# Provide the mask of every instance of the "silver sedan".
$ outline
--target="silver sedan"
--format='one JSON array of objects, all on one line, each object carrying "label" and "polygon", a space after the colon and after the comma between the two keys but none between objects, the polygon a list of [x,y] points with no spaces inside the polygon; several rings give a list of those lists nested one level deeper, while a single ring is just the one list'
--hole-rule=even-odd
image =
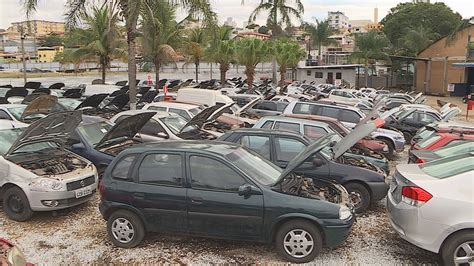
[{"label": "silver sedan", "polygon": [[420,165],[415,164],[399,165],[391,183],[387,199],[387,206],[392,227],[402,238],[419,247],[440,254],[445,265],[474,265],[474,153],[470,153],[444,158]]}]

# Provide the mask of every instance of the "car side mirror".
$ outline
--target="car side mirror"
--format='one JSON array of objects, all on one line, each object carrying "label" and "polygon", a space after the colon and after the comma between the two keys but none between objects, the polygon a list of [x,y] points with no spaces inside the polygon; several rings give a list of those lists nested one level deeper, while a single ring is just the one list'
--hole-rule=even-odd
[{"label": "car side mirror", "polygon": [[168,139],[169,137],[166,133],[162,132],[158,132],[160,133],[157,133],[157,137],[165,139]]},{"label": "car side mirror", "polygon": [[320,167],[324,165],[325,164],[323,160],[324,159],[318,158],[314,158],[312,162],[314,167]]},{"label": "car side mirror", "polygon": [[238,192],[239,196],[243,196],[248,197],[251,195],[261,195],[262,193],[260,189],[252,185],[248,184],[244,184],[239,187]]},{"label": "car side mirror", "polygon": [[83,150],[85,149],[85,145],[82,143],[76,143],[74,144],[70,147],[74,150]]}]

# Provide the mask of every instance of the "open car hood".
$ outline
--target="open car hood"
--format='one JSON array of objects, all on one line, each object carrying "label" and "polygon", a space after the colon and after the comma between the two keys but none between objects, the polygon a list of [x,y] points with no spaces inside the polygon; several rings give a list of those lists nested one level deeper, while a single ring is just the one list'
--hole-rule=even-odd
[{"label": "open car hood", "polygon": [[146,112],[144,113],[140,113],[126,118],[120,121],[113,126],[96,145],[95,148],[99,148],[106,144],[115,139],[122,138],[132,139],[143,127],[157,112]]},{"label": "open car hood", "polygon": [[328,146],[334,145],[339,137],[336,133],[330,133],[312,143],[304,150],[300,153],[288,163],[287,167],[283,170],[280,176],[275,185],[279,184],[283,179],[305,162],[311,157],[319,152],[324,148]]},{"label": "open car hood", "polygon": [[213,106],[209,107],[206,108],[199,113],[195,116],[183,126],[180,132],[180,133],[186,128],[193,125],[197,126],[198,128],[202,128],[202,126],[206,123],[214,121],[216,119],[224,113],[227,109],[231,107],[234,103],[229,103],[227,104],[217,104]]},{"label": "open car hood", "polygon": [[58,100],[56,96],[48,95],[40,95],[28,104],[25,109],[21,116],[21,119],[24,119],[26,117],[37,114],[48,114],[53,112],[58,105]]},{"label": "open car hood", "polygon": [[446,110],[446,111],[441,113],[442,120],[444,121],[448,121],[455,117],[458,114],[462,112],[460,108],[456,107],[452,107]]},{"label": "open car hood", "polygon": [[378,118],[367,122],[363,124],[359,124],[347,135],[340,141],[335,145],[333,146],[332,150],[334,154],[333,157],[335,159],[339,157],[347,151],[360,140],[367,136],[374,131],[381,127],[385,124],[385,119]]},{"label": "open car hood", "polygon": [[34,122],[29,126],[25,130],[16,140],[4,156],[7,157],[23,146],[34,143],[47,141],[51,141],[57,143],[62,146],[67,140],[72,131],[79,125],[82,120],[82,114],[78,111],[72,111],[68,112],[59,112],[51,114]]},{"label": "open car hood", "polygon": [[93,108],[97,108],[102,101],[109,95],[107,94],[95,94],[86,98],[80,105],[76,107],[76,111],[77,110],[83,109],[87,107]]},{"label": "open car hood", "polygon": [[254,106],[258,103],[263,100],[261,97],[256,97],[256,98],[252,100],[248,103],[239,109],[238,110],[235,114],[235,115],[239,116],[241,114],[245,112]]}]

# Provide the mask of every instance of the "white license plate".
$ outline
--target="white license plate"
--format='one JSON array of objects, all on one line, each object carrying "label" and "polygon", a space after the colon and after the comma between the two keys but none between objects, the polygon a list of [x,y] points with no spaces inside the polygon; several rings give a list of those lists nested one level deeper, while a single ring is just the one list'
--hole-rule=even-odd
[{"label": "white license plate", "polygon": [[77,190],[76,189],[75,194],[76,198],[79,198],[92,194],[92,189],[90,188],[85,188]]}]

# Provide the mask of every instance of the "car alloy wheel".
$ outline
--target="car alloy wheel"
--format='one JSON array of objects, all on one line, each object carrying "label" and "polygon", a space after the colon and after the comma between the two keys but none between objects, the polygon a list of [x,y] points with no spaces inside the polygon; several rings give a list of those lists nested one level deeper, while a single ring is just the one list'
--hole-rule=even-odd
[{"label": "car alloy wheel", "polygon": [[111,229],[114,238],[121,243],[125,244],[130,242],[134,239],[135,232],[134,228],[131,222],[124,218],[118,218],[113,221]]},{"label": "car alloy wheel", "polygon": [[309,233],[304,230],[300,229],[294,229],[287,233],[284,238],[284,248],[287,253],[291,256],[295,258],[301,258],[305,257],[311,253],[314,247],[314,242],[312,237]]},{"label": "car alloy wheel", "polygon": [[361,207],[362,201],[362,196],[360,192],[354,191],[352,192],[350,192],[350,201],[355,209],[357,209]]},{"label": "car alloy wheel", "polygon": [[454,256],[453,255],[455,265],[472,265],[474,262],[474,241],[469,241],[461,244],[455,249]]},{"label": "car alloy wheel", "polygon": [[14,194],[9,197],[8,196],[8,201],[7,201],[9,206],[12,211],[18,214],[23,212],[24,208],[24,204],[21,198],[17,195]]}]

